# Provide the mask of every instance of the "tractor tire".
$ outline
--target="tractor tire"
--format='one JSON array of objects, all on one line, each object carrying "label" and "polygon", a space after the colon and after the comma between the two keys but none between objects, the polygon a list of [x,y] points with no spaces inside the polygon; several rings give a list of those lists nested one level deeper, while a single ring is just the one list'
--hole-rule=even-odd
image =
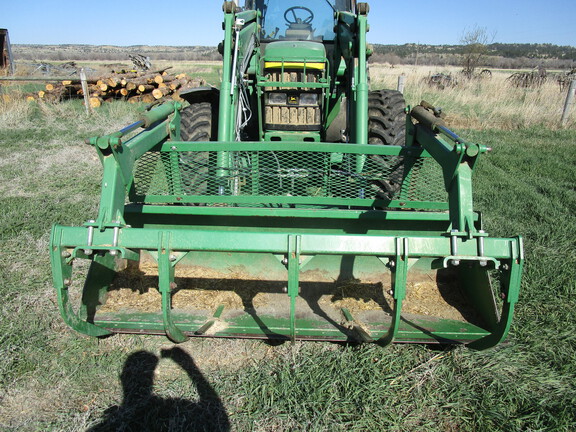
[{"label": "tractor tire", "polygon": [[[400,92],[391,90],[370,91],[368,104],[369,112],[369,124],[368,143],[374,145],[394,145],[405,146],[406,117],[405,110],[406,104],[403,96]],[[386,173],[386,179],[374,181],[371,186],[377,197],[386,200],[394,200],[400,190],[403,178],[404,164],[402,157],[396,157],[372,155],[370,158],[377,167]]]},{"label": "tractor tire", "polygon": [[183,141],[210,141],[212,134],[212,109],[211,104],[207,102],[201,103],[194,103],[185,108],[181,112],[181,137]]},{"label": "tractor tire", "polygon": [[[212,137],[216,135],[215,130],[215,123],[213,120],[213,110],[211,104],[207,102],[194,103],[185,108],[181,112],[181,128],[180,132],[182,140],[195,142],[204,141],[211,141]],[[208,181],[210,173],[209,152],[183,152],[180,156],[180,165],[182,182],[183,189],[186,195],[205,195],[208,189]]]},{"label": "tractor tire", "polygon": [[394,90],[380,90],[370,92],[368,104],[369,114],[369,144],[392,145],[404,145],[405,141],[405,112],[406,104],[402,93]]}]

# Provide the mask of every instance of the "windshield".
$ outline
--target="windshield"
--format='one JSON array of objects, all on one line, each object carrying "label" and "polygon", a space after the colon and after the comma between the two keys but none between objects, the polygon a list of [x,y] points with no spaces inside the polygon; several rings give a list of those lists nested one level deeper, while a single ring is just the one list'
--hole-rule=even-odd
[{"label": "windshield", "polygon": [[334,12],[339,9],[348,9],[342,6],[345,2],[338,0],[261,0],[256,2],[256,7],[262,11],[263,16],[262,21],[263,25],[262,38],[270,40],[279,40],[283,39],[296,40],[333,40],[335,36],[334,31]]}]

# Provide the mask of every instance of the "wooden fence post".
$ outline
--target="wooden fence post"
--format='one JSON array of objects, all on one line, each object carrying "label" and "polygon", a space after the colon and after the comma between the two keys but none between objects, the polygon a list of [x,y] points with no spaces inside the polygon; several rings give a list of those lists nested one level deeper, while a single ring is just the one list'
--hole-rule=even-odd
[{"label": "wooden fence post", "polygon": [[397,90],[401,93],[403,94],[404,92],[405,82],[406,76],[403,74],[398,77],[398,81]]},{"label": "wooden fence post", "polygon": [[570,85],[565,103],[561,121],[561,125],[564,126],[567,124],[570,111],[572,105],[573,105],[574,101],[574,97],[576,90],[576,80],[572,80]]},{"label": "wooden fence post", "polygon": [[80,77],[83,94],[85,107],[87,115],[90,115],[91,111],[90,99],[89,94],[86,76],[84,69],[85,68],[81,68],[80,71]]}]

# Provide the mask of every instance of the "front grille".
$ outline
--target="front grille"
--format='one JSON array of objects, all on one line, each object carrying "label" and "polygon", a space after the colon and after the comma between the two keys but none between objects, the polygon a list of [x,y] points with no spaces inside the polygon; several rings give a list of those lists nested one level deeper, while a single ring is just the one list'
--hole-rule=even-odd
[{"label": "front grille", "polygon": [[271,106],[267,105],[265,109],[266,128],[274,130],[319,130],[321,123],[321,113],[319,107],[305,107]]},{"label": "front grille", "polygon": [[[269,82],[274,82],[279,83],[277,87],[271,86],[265,87],[265,92],[269,94],[272,92],[285,94],[287,102],[283,104],[273,104],[268,102],[268,98],[266,96],[264,107],[265,129],[270,130],[311,131],[317,131],[321,129],[322,120],[321,109],[321,92],[318,88],[300,87],[285,87],[280,83],[319,83],[322,75],[321,71],[303,73],[305,71],[279,71],[273,70],[266,73],[266,77]],[[309,105],[304,106],[298,102],[302,95],[308,93],[316,93],[318,102],[311,106]],[[292,99],[293,103],[289,102]]]}]

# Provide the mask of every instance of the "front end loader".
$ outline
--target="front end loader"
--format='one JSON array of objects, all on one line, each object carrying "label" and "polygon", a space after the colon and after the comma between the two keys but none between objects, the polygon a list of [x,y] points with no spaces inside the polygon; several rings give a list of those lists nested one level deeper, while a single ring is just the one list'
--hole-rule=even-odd
[{"label": "front end loader", "polygon": [[367,58],[371,54],[366,42],[368,5],[350,0],[310,0],[303,5],[292,0],[247,0],[242,9],[234,2],[224,2],[224,39],[219,49],[223,57],[221,88],[201,87],[181,95],[185,102],[169,102],[146,111],[139,121],[115,133],[90,139],[104,167],[98,216],[77,227],[53,226],[50,248],[54,282],[63,319],[75,330],[93,336],[126,333],[164,334],[177,343],[196,336],[390,343],[395,342],[465,344],[478,349],[494,346],[506,337],[518,298],[523,262],[522,238],[493,238],[483,229],[481,216],[472,205],[472,172],[488,148],[463,140],[450,130],[430,105],[423,103],[410,110],[397,90],[369,90]]}]

